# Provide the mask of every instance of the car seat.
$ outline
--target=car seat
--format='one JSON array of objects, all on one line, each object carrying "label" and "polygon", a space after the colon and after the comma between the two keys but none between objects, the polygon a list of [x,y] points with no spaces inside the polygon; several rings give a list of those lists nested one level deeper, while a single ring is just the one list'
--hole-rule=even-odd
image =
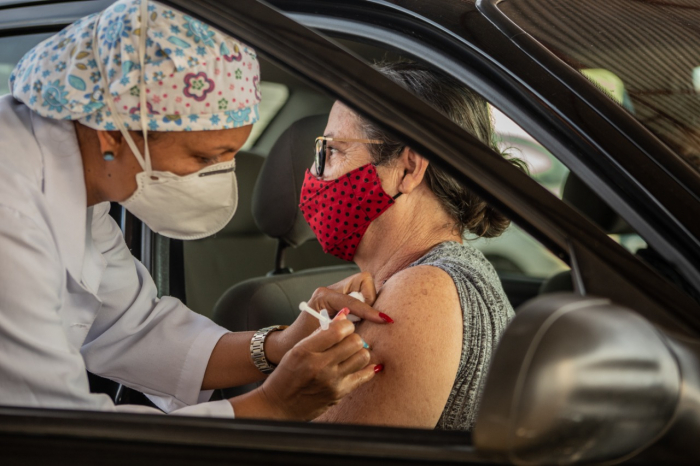
[{"label": "car seat", "polygon": [[243,281],[251,277],[263,275],[272,268],[277,242],[265,234],[256,226],[251,208],[255,183],[265,160],[262,156],[245,152],[240,152],[235,156],[239,198],[235,215],[222,231],[213,236],[199,240],[183,242],[186,299],[189,307],[199,313],[211,317],[214,305],[223,292],[233,284]]},{"label": "car seat", "polygon": [[[591,189],[573,173],[569,173],[565,182],[562,195],[562,199],[576,209],[608,234],[626,234],[635,233],[631,226],[611,208]],[[552,293],[562,291],[574,291],[570,269],[554,275],[543,282],[538,294]]]}]

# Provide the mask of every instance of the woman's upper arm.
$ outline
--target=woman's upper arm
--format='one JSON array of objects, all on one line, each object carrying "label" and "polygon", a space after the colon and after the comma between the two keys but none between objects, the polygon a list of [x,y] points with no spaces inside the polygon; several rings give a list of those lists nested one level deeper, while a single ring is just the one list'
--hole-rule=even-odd
[{"label": "woman's upper arm", "polygon": [[369,322],[358,323],[357,331],[372,348],[372,364],[384,363],[384,370],[371,381],[352,393],[321,417],[318,421],[331,422],[407,426],[433,428],[439,419],[452,387],[458,368],[462,348],[463,318],[456,287],[448,274],[439,268],[430,266],[417,266],[403,271],[391,278],[382,289],[373,307],[393,317],[395,324],[380,325]]}]

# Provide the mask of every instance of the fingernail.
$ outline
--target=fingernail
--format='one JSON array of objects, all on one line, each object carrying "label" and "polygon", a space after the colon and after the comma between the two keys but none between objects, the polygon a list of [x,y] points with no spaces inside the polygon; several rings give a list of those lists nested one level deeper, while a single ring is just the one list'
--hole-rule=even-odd
[{"label": "fingernail", "polygon": [[366,343],[366,340],[365,342],[363,338],[362,340],[363,346],[363,348],[368,349],[371,347]]},{"label": "fingernail", "polygon": [[374,367],[374,372],[377,373],[382,372],[384,368],[383,364],[379,364]]},{"label": "fingernail", "polygon": [[381,312],[379,313],[379,317],[383,320],[388,323],[394,323],[394,320],[387,315]]},{"label": "fingernail", "polygon": [[337,313],[333,320],[340,320],[346,317],[350,312],[349,308],[346,307]]}]

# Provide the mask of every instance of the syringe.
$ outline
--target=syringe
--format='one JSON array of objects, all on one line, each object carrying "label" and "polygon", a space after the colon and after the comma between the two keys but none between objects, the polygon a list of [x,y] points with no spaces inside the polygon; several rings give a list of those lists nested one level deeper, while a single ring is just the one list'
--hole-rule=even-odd
[{"label": "syringe", "polygon": [[319,320],[321,329],[323,330],[327,330],[331,321],[328,313],[326,309],[323,309],[319,312],[310,307],[307,302],[302,301],[299,306],[299,309],[308,313],[315,317]]},{"label": "syringe", "polygon": [[[299,306],[299,309],[304,312],[304,311],[310,314],[318,319],[322,330],[327,330],[331,321],[328,313],[326,309],[322,309],[320,312],[315,310],[309,306],[307,302],[302,301]],[[364,303],[364,297],[361,293],[357,292],[352,292],[348,295],[359,300]],[[351,322],[355,323],[360,321],[361,319],[357,316],[348,313],[347,317]]]}]

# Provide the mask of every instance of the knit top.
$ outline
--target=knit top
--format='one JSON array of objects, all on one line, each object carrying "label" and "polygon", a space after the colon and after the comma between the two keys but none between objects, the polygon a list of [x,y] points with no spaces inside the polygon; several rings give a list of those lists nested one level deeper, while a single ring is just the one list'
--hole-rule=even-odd
[{"label": "knit top", "polygon": [[463,316],[463,334],[461,355],[458,369],[453,386],[436,428],[442,430],[471,430],[475,420],[481,389],[484,383],[489,364],[498,341],[508,323],[514,316],[514,311],[502,287],[499,277],[491,264],[480,251],[467,243],[445,242],[438,245],[409,266],[427,265],[440,268],[451,277],[457,289]]}]

